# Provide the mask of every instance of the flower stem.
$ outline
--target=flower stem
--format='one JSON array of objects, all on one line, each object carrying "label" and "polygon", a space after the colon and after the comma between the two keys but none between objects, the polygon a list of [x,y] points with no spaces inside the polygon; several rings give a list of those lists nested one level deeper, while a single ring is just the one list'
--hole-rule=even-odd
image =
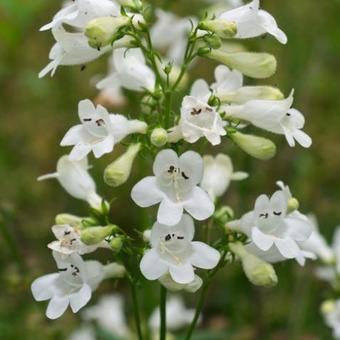
[{"label": "flower stem", "polygon": [[227,251],[224,251],[221,256],[220,260],[216,267],[212,270],[210,271],[203,284],[202,290],[197,303],[194,317],[190,325],[187,335],[185,339],[190,340],[197,324],[200,315],[204,305],[206,295],[212,279],[213,277],[218,271],[225,263],[225,258]]},{"label": "flower stem", "polygon": [[167,292],[166,288],[162,285],[160,287],[160,340],[165,340],[166,338],[166,298]]},{"label": "flower stem", "polygon": [[139,340],[143,340],[143,335],[141,327],[141,320],[139,312],[139,304],[137,294],[136,282],[132,280],[130,281],[132,297],[134,314],[135,321],[138,337]]}]

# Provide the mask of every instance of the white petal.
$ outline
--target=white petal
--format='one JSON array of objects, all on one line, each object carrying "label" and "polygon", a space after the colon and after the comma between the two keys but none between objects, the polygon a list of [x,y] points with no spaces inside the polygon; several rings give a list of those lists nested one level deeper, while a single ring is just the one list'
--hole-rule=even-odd
[{"label": "white petal", "polygon": [[72,150],[69,156],[70,161],[79,161],[86,157],[91,151],[91,146],[87,144],[77,144]]},{"label": "white petal", "polygon": [[84,284],[82,288],[76,293],[71,295],[70,298],[70,306],[73,312],[76,313],[89,302],[90,299],[92,294],[90,286],[86,284]]},{"label": "white petal", "polygon": [[193,281],[195,277],[194,270],[191,264],[190,263],[186,263],[186,264],[178,266],[173,265],[169,267],[169,272],[172,278],[175,282],[183,284],[187,284]]},{"label": "white petal", "polygon": [[112,152],[112,151],[114,147],[114,140],[113,136],[109,135],[101,141],[93,145],[92,149],[94,154],[96,158],[100,158],[103,155]]},{"label": "white petal", "polygon": [[156,157],[153,166],[153,171],[156,176],[158,176],[162,174],[164,170],[169,168],[169,166],[173,166],[178,167],[178,156],[176,152],[171,149],[167,149],[159,152]]},{"label": "white petal", "polygon": [[306,148],[308,148],[312,145],[312,141],[311,137],[304,132],[300,130],[296,130],[293,132],[293,136],[300,145]]},{"label": "white petal", "polygon": [[81,124],[74,126],[68,130],[68,131],[65,135],[60,143],[61,146],[69,146],[74,145],[78,143],[82,140],[81,135],[82,137],[82,131],[84,128],[82,124]]},{"label": "white petal", "polygon": [[193,190],[191,199],[184,204],[184,209],[192,215],[195,219],[200,221],[209,218],[214,212],[215,207],[211,199],[207,193],[201,188],[196,186]]},{"label": "white petal", "polygon": [[171,226],[175,225],[179,223],[182,217],[183,213],[183,204],[181,203],[175,203],[170,200],[166,198],[164,198],[161,202],[158,211],[157,217],[157,221],[161,224],[168,225],[166,226]]},{"label": "white petal", "polygon": [[297,257],[300,253],[300,250],[298,246],[294,240],[290,239],[276,239],[275,242],[275,244],[281,254],[286,258],[293,258]]},{"label": "white petal", "polygon": [[96,114],[96,109],[94,105],[91,100],[87,99],[83,100],[78,103],[78,110],[80,121],[83,121],[84,118],[88,118]]},{"label": "white petal", "polygon": [[270,249],[274,242],[272,237],[269,236],[265,234],[256,227],[255,226],[252,230],[252,234],[251,236],[252,240],[257,247],[264,251],[266,251]]},{"label": "white petal", "polygon": [[188,176],[189,176],[191,181],[196,184],[200,183],[201,180],[203,175],[203,160],[201,156],[196,152],[190,151],[188,151],[184,153],[179,157],[180,166]]},{"label": "white petal", "polygon": [[195,81],[191,89],[190,97],[191,96],[196,97],[204,102],[208,100],[211,94],[209,87],[206,81],[202,79],[199,79]]},{"label": "white petal", "polygon": [[295,212],[291,214],[285,219],[285,221],[289,228],[288,233],[288,234],[293,240],[298,241],[305,241],[310,237],[313,230],[313,228],[307,217],[297,212]]},{"label": "white petal", "polygon": [[238,181],[240,181],[248,178],[249,176],[249,174],[245,172],[239,171],[238,172],[234,172],[231,176],[231,180]]},{"label": "white petal", "polygon": [[191,264],[196,267],[204,269],[211,269],[215,267],[218,263],[220,258],[220,254],[217,250],[202,242],[192,242],[192,244],[194,251],[190,259]]},{"label": "white petal", "polygon": [[32,282],[31,289],[34,299],[37,301],[42,301],[47,300],[51,298],[53,294],[53,290],[51,287],[56,279],[60,276],[59,275],[58,273],[53,273],[55,274],[50,274],[43,276],[39,278]]},{"label": "white petal", "polygon": [[145,253],[141,261],[140,266],[141,271],[144,276],[149,280],[155,280],[159,278],[165,274],[168,270],[168,266],[163,262],[161,260],[156,250],[155,249],[151,249]]},{"label": "white petal", "polygon": [[150,176],[143,179],[134,186],[131,192],[131,196],[134,202],[139,206],[145,208],[154,205],[158,203],[162,200],[163,196],[162,192],[158,188],[156,182],[156,177]]},{"label": "white petal", "polygon": [[54,296],[50,301],[47,308],[46,312],[46,316],[50,319],[56,319],[60,317],[66,310],[68,306],[69,302],[69,298],[67,296],[63,297],[60,297]]}]

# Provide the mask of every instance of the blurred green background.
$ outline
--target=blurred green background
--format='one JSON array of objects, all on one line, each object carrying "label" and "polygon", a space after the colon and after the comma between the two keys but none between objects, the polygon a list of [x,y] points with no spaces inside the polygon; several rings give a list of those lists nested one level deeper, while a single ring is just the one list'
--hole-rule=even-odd
[{"label": "blurred green background", "polygon": [[[50,228],[58,212],[70,212],[80,215],[86,214],[86,204],[70,198],[55,181],[36,183],[37,176],[54,170],[57,158],[68,151],[57,146],[66,130],[77,122],[76,110],[79,99],[96,97],[96,90],[90,84],[91,77],[99,73],[105,74],[107,63],[105,58],[90,64],[82,73],[79,67],[61,67],[53,79],[47,77],[39,81],[37,74],[48,62],[47,56],[53,41],[49,33],[39,33],[38,28],[46,23],[60,7],[60,1],[0,0],[0,181],[1,185],[0,204],[0,222],[3,233],[0,238],[0,339],[65,339],[80,322],[70,311],[57,321],[48,321],[44,315],[46,304],[33,302],[29,286],[35,277],[54,271],[54,263],[46,244],[53,239]],[[270,136],[279,146],[279,153],[272,161],[262,162],[251,159],[231,145],[216,148],[213,152],[227,152],[232,156],[236,170],[247,170],[252,176],[242,183],[233,183],[225,198],[225,203],[231,205],[238,214],[249,210],[255,198],[261,193],[272,193],[275,188],[275,181],[280,179],[290,184],[292,191],[301,203],[301,210],[306,213],[313,212],[317,215],[322,231],[330,241],[335,226],[340,222],[340,84],[340,2],[335,0],[262,0],[262,6],[273,14],[289,38],[288,46],[282,46],[271,37],[247,43],[255,50],[271,52],[277,56],[279,68],[275,76],[260,83],[279,86],[286,95],[295,87],[295,106],[306,115],[306,130],[313,138],[314,143],[311,149],[289,148],[282,137]],[[296,263],[287,262],[276,266],[280,282],[276,288],[267,290],[255,288],[248,283],[238,265],[225,269],[218,277],[210,291],[205,311],[204,327],[214,330],[217,339],[331,339],[331,333],[323,323],[318,307],[327,294],[329,287],[313,278],[313,262],[300,269]],[[93,173],[98,183],[98,191],[107,198],[120,197],[113,205],[112,215],[117,223],[126,228],[138,228],[138,215],[142,210],[133,205],[128,192],[141,175],[141,171],[135,170],[133,177],[123,188],[114,191],[104,186],[101,174],[104,166],[116,157],[119,151],[96,162]],[[199,1],[178,0],[170,2],[171,9],[183,15],[196,14],[200,7]],[[151,284],[141,294],[146,312],[151,311],[159,299],[153,292]],[[193,78],[202,76],[202,69],[207,79],[212,80],[213,64],[201,62],[192,70]],[[94,296],[100,296],[103,291],[110,291],[114,288],[107,282]],[[195,296],[187,295],[188,305],[193,304]],[[122,112],[133,114],[134,105]],[[117,289],[124,291],[125,285],[121,282]],[[202,339],[216,339],[210,333]]]}]

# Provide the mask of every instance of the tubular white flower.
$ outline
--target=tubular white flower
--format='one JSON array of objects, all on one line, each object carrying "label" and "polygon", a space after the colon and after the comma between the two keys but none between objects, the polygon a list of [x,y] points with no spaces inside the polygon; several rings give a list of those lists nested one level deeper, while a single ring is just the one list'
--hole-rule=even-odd
[{"label": "tubular white flower", "polygon": [[204,166],[204,173],[203,178],[201,182],[201,187],[208,192],[208,193],[213,200],[223,195],[229,187],[230,181],[235,180],[237,181],[246,179],[248,176],[248,174],[244,172],[234,172],[232,162],[229,156],[223,154],[219,154],[215,157],[208,155],[203,156]]},{"label": "tubular white flower", "polygon": [[142,51],[138,48],[127,49],[125,48],[114,49],[112,60],[111,70],[112,70],[111,74],[97,83],[97,88],[101,90],[111,88],[125,88],[130,90],[142,92],[146,90],[153,92],[155,87],[155,76],[152,70],[147,65]]},{"label": "tubular white flower", "polygon": [[[166,326],[169,331],[176,331],[190,324],[193,318],[195,313],[195,309],[187,309],[184,304],[183,300],[178,296],[172,296],[167,300],[166,307],[166,311],[167,319]],[[151,315],[149,321],[149,325],[152,331],[155,332],[159,330],[160,326],[160,312],[159,308],[156,308]]]},{"label": "tubular white flower", "polygon": [[64,313],[69,305],[74,313],[78,312],[82,308],[88,303],[91,298],[93,292],[105,277],[104,266],[96,261],[83,261],[79,255],[73,254],[64,259],[55,252],[52,252],[58,267],[59,273],[49,274],[41,277],[37,279],[32,283],[31,288],[33,296],[36,301],[41,301],[50,300],[46,312],[46,316],[51,319],[57,319]]},{"label": "tubular white flower", "polygon": [[[154,46],[158,49],[166,52],[167,58],[175,63],[175,64],[180,65],[183,60],[187,41],[187,37],[191,29],[189,18],[177,18],[174,14],[157,8],[156,13],[157,21],[153,26],[151,30],[151,36]],[[171,31],[171,34],[168,32]]]},{"label": "tubular white flower", "polygon": [[86,201],[94,208],[100,210],[102,206],[103,200],[96,192],[96,185],[94,181],[88,172],[89,167],[88,163],[87,158],[84,158],[80,161],[70,161],[69,156],[65,155],[58,160],[57,165],[57,169],[56,173],[49,174],[38,177],[38,181],[54,178],[57,179],[60,184],[64,189],[68,193],[75,198]]},{"label": "tubular white flower", "polygon": [[80,32],[73,33],[67,32],[63,26],[60,25],[53,28],[52,32],[55,39],[56,43],[52,48],[49,54],[49,58],[51,61],[39,74],[39,79],[45,76],[50,72],[52,77],[55,73],[59,65],[84,65],[98,58],[107,52],[110,51],[111,47],[107,46],[99,50],[91,48],[88,44],[88,41],[84,34]]},{"label": "tubular white flower", "polygon": [[96,340],[96,336],[95,331],[91,326],[81,326],[81,327],[72,332],[70,336],[66,339],[69,340]]},{"label": "tubular white flower", "polygon": [[333,301],[325,301],[322,306],[322,312],[325,322],[332,330],[334,339],[340,339],[340,299]]},{"label": "tubular white flower", "polygon": [[260,4],[260,0],[253,0],[253,1],[245,5],[220,14],[219,19],[223,19],[229,22],[235,22],[237,26],[237,33],[234,37],[240,39],[251,38],[263,35],[263,34],[268,33],[272,35],[282,44],[286,44],[288,39],[286,35],[278,26],[274,17],[267,12],[259,8]]},{"label": "tubular white flower", "polygon": [[287,142],[291,147],[295,146],[295,140],[302,146],[307,148],[311,146],[312,142],[311,138],[301,130],[304,126],[305,122],[304,116],[297,110],[292,108],[294,90],[292,90],[289,96],[283,100],[251,100],[242,105],[231,105],[222,107],[224,108],[227,117],[235,118],[247,121],[255,126],[273,133],[285,135]]},{"label": "tubular white flower", "polygon": [[80,232],[76,229],[69,225],[56,225],[52,227],[52,231],[55,236],[58,239],[48,244],[48,248],[49,248],[56,252],[60,254],[62,258],[64,258],[72,254],[76,253],[81,255],[93,252],[99,247],[103,247],[108,248],[107,242],[104,241],[97,244],[88,246],[81,241],[80,236]]},{"label": "tubular white flower", "polygon": [[203,281],[199,276],[195,274],[194,280],[191,282],[187,284],[181,284],[174,281],[171,277],[169,273],[167,273],[160,278],[159,281],[165,288],[173,292],[181,291],[183,290],[187,292],[194,293],[198,291],[201,287],[203,283]]},{"label": "tubular white flower", "polygon": [[93,306],[86,308],[82,314],[83,318],[87,321],[94,321],[104,330],[115,336],[117,336],[125,339],[128,338],[129,332],[126,319],[124,313],[124,302],[122,296],[115,294],[110,295],[102,296],[97,304]]},{"label": "tubular white flower", "polygon": [[211,269],[215,267],[220,259],[220,255],[218,251],[204,243],[200,242],[193,242],[194,232],[194,224],[192,219],[189,215],[184,215],[177,225],[169,227],[156,222],[152,228],[151,243],[152,248],[145,253],[140,264],[140,268],[143,275],[150,280],[156,280],[168,273],[175,282],[182,284],[187,284],[193,282],[195,278],[194,268]]},{"label": "tubular white flower", "polygon": [[191,151],[186,152],[179,157],[173,150],[168,149],[159,152],[154,162],[153,168],[154,176],[150,176],[143,179],[134,186],[131,193],[132,198],[136,204],[142,207],[148,207],[160,203],[157,219],[159,223],[171,226],[175,225],[179,223],[185,210],[197,220],[205,220],[213,214],[214,210],[214,205],[206,192],[197,185],[201,182],[203,171],[203,161],[201,157],[198,153]]},{"label": "tubular white flower", "polygon": [[243,86],[243,74],[236,70],[230,70],[227,66],[223,65],[218,65],[215,70],[215,82],[211,86],[214,95],[219,98],[223,102],[237,104],[241,104],[254,99],[261,99],[278,100],[284,98],[282,92],[278,89],[274,87],[268,86]]},{"label": "tubular white flower", "polygon": [[41,31],[52,29],[64,23],[78,28],[84,28],[87,22],[93,19],[98,17],[111,16],[120,16],[120,7],[115,1],[109,0],[74,0],[71,4],[64,7],[56,14],[51,22],[41,27]]},{"label": "tubular white flower", "polygon": [[244,233],[250,238],[251,242],[245,249],[268,262],[277,262],[286,259],[291,259],[295,258],[300,264],[304,264],[305,257],[314,257],[312,253],[304,251],[300,246],[300,242],[306,241],[310,236],[312,232],[312,227],[307,217],[296,211],[288,213],[287,209],[288,205],[288,201],[286,193],[282,190],[278,190],[270,198],[265,195],[259,196],[255,203],[254,210],[245,214],[240,220],[228,223],[228,226]]},{"label": "tubular white flower", "polygon": [[70,161],[81,160],[92,151],[97,159],[98,158],[105,154],[113,151],[114,145],[118,143],[128,135],[135,132],[146,133],[146,123],[136,120],[129,120],[122,115],[116,114],[109,114],[107,110],[101,105],[95,106],[90,100],[86,99],[79,102],[79,117],[82,124],[77,125],[71,128],[66,134],[60,144],[62,146],[74,146],[69,156]]},{"label": "tubular white flower", "polygon": [[213,145],[221,144],[221,136],[225,136],[226,132],[224,128],[225,124],[221,118],[219,113],[213,107],[208,104],[209,99],[211,95],[208,85],[202,78],[194,83],[189,96],[184,97],[182,104],[180,121],[178,127],[174,128],[172,133],[169,134],[169,141],[174,142],[176,141],[178,133],[189,143],[194,143],[202,137],[206,137],[209,142]]}]

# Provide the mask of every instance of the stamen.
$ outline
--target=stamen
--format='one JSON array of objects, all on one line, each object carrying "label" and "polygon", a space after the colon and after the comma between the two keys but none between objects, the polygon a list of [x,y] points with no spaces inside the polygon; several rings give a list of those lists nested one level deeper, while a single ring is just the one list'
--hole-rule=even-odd
[{"label": "stamen", "polygon": [[191,115],[199,115],[202,111],[201,107],[200,109],[198,109],[194,108],[191,112]]},{"label": "stamen", "polygon": [[182,173],[181,173],[183,178],[187,180],[188,179],[190,178],[187,176],[186,175],[183,171]]},{"label": "stamen", "polygon": [[182,240],[185,238],[182,236],[177,236],[177,239]]},{"label": "stamen", "polygon": [[274,210],[273,214],[277,216],[279,216],[283,213],[281,212],[275,212]]},{"label": "stamen", "polygon": [[71,231],[65,231],[64,234],[64,236],[70,235],[71,233]]},{"label": "stamen", "polygon": [[85,122],[89,122],[93,120],[90,118],[86,118],[82,120]]},{"label": "stamen", "polygon": [[269,216],[269,214],[267,213],[263,213],[259,215],[260,219],[261,217],[268,218]]},{"label": "stamen", "polygon": [[101,126],[106,124],[105,123],[103,119],[100,119],[96,120],[96,122],[97,126]]},{"label": "stamen", "polygon": [[60,272],[67,271],[67,268],[58,268],[59,273]]}]

